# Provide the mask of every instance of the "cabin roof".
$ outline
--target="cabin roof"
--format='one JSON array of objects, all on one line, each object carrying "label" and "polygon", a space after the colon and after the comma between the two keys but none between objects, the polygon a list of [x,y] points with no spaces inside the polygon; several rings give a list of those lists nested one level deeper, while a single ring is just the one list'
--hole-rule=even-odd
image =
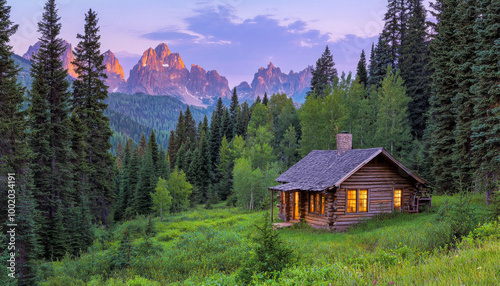
[{"label": "cabin roof", "polygon": [[402,171],[419,183],[426,184],[426,181],[414,174],[382,147],[377,148],[363,149],[351,149],[340,155],[339,156],[337,150],[314,150],[278,177],[276,181],[283,184],[268,189],[282,191],[301,190],[316,191],[321,191],[335,187],[340,187],[340,184],[378,155],[381,154],[391,163],[395,165]]}]

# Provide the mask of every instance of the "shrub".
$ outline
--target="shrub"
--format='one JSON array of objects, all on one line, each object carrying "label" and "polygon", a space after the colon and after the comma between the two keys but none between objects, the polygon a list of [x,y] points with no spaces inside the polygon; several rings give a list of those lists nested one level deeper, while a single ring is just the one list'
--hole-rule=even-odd
[{"label": "shrub", "polygon": [[238,279],[245,284],[247,284],[251,281],[254,274],[258,274],[264,278],[278,277],[280,271],[294,262],[294,255],[291,249],[279,238],[279,232],[273,230],[272,225],[269,221],[269,214],[265,213],[261,225],[255,225],[258,234],[254,237],[255,246],[253,255],[245,263],[238,273]]}]

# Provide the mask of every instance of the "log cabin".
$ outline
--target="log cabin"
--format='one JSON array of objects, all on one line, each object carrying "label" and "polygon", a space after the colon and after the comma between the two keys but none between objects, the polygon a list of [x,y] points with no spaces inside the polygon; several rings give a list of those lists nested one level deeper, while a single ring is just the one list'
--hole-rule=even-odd
[{"label": "log cabin", "polygon": [[430,195],[426,194],[427,182],[412,172],[383,148],[352,149],[352,134],[343,132],[337,135],[337,150],[314,150],[278,177],[276,180],[280,185],[269,188],[273,193],[277,191],[279,218],[287,222],[295,222],[304,221],[315,228],[326,228],[330,231],[340,231],[352,225],[383,213],[389,213],[395,211],[418,212],[419,206],[432,203]]}]

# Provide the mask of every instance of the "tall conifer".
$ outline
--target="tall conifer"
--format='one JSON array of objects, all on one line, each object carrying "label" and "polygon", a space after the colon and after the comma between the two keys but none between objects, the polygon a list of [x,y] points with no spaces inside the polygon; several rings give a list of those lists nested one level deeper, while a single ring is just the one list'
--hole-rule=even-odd
[{"label": "tall conifer", "polygon": [[109,151],[112,146],[109,142],[112,135],[108,117],[104,116],[104,111],[108,106],[103,102],[107,97],[107,87],[104,82],[106,75],[104,71],[103,56],[100,51],[100,39],[98,21],[96,12],[90,9],[85,16],[84,34],[77,34],[77,38],[80,40],[74,52],[75,58],[73,62],[78,77],[73,86],[73,106],[85,129],[85,157],[87,168],[86,184],[88,184],[89,198],[93,207],[93,215],[99,220],[106,224],[110,206],[114,196],[115,182],[112,175],[114,168],[113,158]]},{"label": "tall conifer", "polygon": [[[16,269],[19,276],[18,284],[23,285],[35,284],[35,269],[34,261],[40,253],[38,238],[38,225],[35,220],[39,214],[36,209],[36,204],[32,194],[33,183],[31,171],[29,167],[30,153],[27,142],[27,129],[26,112],[23,107],[24,101],[24,89],[16,82],[19,71],[12,58],[12,48],[9,44],[10,37],[15,33],[18,27],[10,21],[10,9],[5,0],[0,0],[0,48],[0,135],[0,185],[0,192],[4,195],[0,201],[0,213],[6,220],[9,195],[14,191],[17,199],[16,210],[16,221],[9,222],[18,224],[16,231],[16,244],[18,256],[16,258]],[[14,173],[15,185],[13,189],[9,188],[9,173]]]},{"label": "tall conifer", "polygon": [[314,93],[318,96],[323,97],[323,93],[327,87],[332,85],[338,76],[334,61],[331,53],[328,46],[326,46],[325,50],[320,58],[316,61],[316,67],[311,71],[312,75],[311,84],[311,91],[308,92],[308,95]]},{"label": "tall conifer", "polygon": [[366,67],[366,58],[364,50],[362,50],[362,51],[359,62],[358,63],[356,72],[356,76],[359,77],[359,81],[367,88],[368,74]]},{"label": "tall conifer", "polygon": [[[71,124],[69,117],[70,103],[69,83],[67,79],[67,71],[63,68],[61,57],[66,48],[62,40],[59,36],[61,25],[54,0],[48,0],[44,8],[42,19],[38,24],[40,47],[37,53],[33,56],[31,71],[33,82],[31,91],[30,128],[32,130],[30,143],[34,154],[33,159],[35,191],[35,197],[42,216],[39,222],[48,227],[41,228],[42,235],[40,237],[45,246],[53,244],[52,240],[56,234],[61,238],[68,237],[63,233],[58,233],[59,230],[53,228],[59,225],[53,222],[56,218],[56,213],[61,213],[56,205],[58,201],[63,205],[70,204],[74,195],[72,171],[73,167],[69,158],[71,158],[71,139],[72,135]],[[43,254],[44,258],[59,257],[65,253],[58,250],[54,251],[47,246]]]}]

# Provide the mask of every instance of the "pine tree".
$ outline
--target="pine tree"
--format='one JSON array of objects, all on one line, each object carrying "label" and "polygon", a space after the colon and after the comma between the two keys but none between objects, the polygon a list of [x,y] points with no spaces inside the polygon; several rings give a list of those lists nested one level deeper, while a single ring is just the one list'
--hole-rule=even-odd
[{"label": "pine tree", "polygon": [[152,130],[149,140],[148,145],[148,150],[151,154],[152,159],[153,163],[155,176],[158,177],[160,176],[159,164],[160,158],[160,154],[158,149],[158,145],[156,140],[156,136],[154,130]]},{"label": "pine tree", "polygon": [[359,77],[359,81],[366,87],[367,86],[368,78],[368,73],[366,67],[366,58],[364,50],[362,50],[362,51],[359,62],[358,63],[356,72],[356,76]]},{"label": "pine tree", "polygon": [[196,124],[191,112],[189,106],[188,106],[185,113],[184,120],[184,129],[185,127],[184,133],[184,137],[183,138],[179,136],[177,138],[182,138],[181,142],[183,142],[188,138],[189,138],[191,142],[196,142],[195,137],[196,139]]},{"label": "pine tree", "polygon": [[401,45],[401,39],[405,34],[408,18],[408,8],[410,1],[406,0],[388,0],[388,9],[385,15],[384,19],[385,23],[383,31],[381,37],[388,46],[388,62],[394,70],[398,70],[398,65],[399,53]]},{"label": "pine tree", "polygon": [[456,74],[457,90],[452,101],[455,107],[454,113],[456,117],[456,128],[454,131],[455,141],[455,145],[453,149],[454,177],[455,187],[458,189],[460,183],[467,185],[473,185],[473,172],[477,167],[472,164],[471,143],[471,137],[472,133],[471,129],[473,118],[474,104],[472,98],[471,88],[477,80],[473,71],[474,62],[472,59],[476,56],[475,45],[476,36],[474,29],[475,22],[478,17],[477,5],[477,1],[473,0],[460,2],[455,12],[456,36],[458,40],[453,46],[453,72]]},{"label": "pine tree", "polygon": [[407,94],[412,100],[409,104],[409,116],[413,137],[422,141],[424,131],[426,126],[426,120],[425,115],[429,108],[430,87],[428,66],[429,64],[429,54],[426,41],[427,35],[426,31],[425,16],[426,12],[424,8],[421,0],[411,0],[412,4],[407,29],[401,41],[399,68],[403,80],[407,89]]},{"label": "pine tree", "polygon": [[221,144],[220,153],[219,157],[220,159],[217,166],[217,170],[220,175],[220,179],[217,187],[219,196],[221,200],[225,200],[231,195],[232,185],[232,171],[234,166],[234,162],[233,155],[230,149],[229,144],[226,138],[227,137],[223,137]]},{"label": "pine tree", "polygon": [[143,159],[144,156],[147,151],[147,141],[144,133],[142,133],[140,138],[138,147],[139,155],[140,159]]},{"label": "pine tree", "polygon": [[437,19],[437,35],[430,45],[431,64],[433,69],[433,73],[431,79],[430,118],[428,124],[429,144],[430,148],[428,157],[432,158],[430,179],[434,181],[436,188],[441,191],[453,191],[453,162],[453,150],[455,143],[454,131],[456,126],[456,117],[454,113],[454,105],[452,100],[457,91],[457,85],[454,71],[451,65],[453,56],[453,52],[449,45],[457,41],[456,34],[454,11],[458,4],[457,0],[450,0],[442,3],[442,10]]},{"label": "pine tree", "polygon": [[134,148],[132,156],[130,161],[125,170],[125,176],[126,180],[124,189],[121,196],[123,197],[119,198],[121,206],[124,211],[124,218],[128,218],[132,217],[135,213],[135,209],[133,204],[135,192],[137,185],[139,181],[139,172],[141,169],[138,149]]},{"label": "pine tree", "polygon": [[107,87],[104,82],[106,75],[104,71],[103,56],[100,51],[100,39],[98,21],[96,12],[89,10],[85,17],[84,34],[77,34],[77,38],[80,40],[74,52],[75,58],[73,62],[78,78],[73,85],[73,106],[85,129],[85,152],[88,170],[87,171],[88,188],[94,216],[107,225],[107,218],[114,195],[115,183],[112,175],[114,167],[114,161],[109,151],[112,146],[109,142],[112,134],[108,118],[103,114],[107,107],[104,101],[107,97]]},{"label": "pine tree", "polygon": [[[32,285],[36,283],[36,268],[35,261],[40,253],[39,234],[39,215],[33,195],[33,175],[30,169],[30,151],[28,147],[28,126],[26,118],[27,112],[23,109],[24,97],[24,90],[17,81],[19,71],[12,58],[12,48],[9,44],[9,40],[19,27],[10,21],[10,7],[6,5],[6,1],[0,0],[0,135],[0,192],[3,196],[0,201],[0,212],[3,216],[4,222],[2,230],[5,235],[10,229],[7,225],[7,214],[8,200],[14,198],[16,202],[15,217],[9,217],[8,224],[17,224],[15,232],[15,244],[17,256],[15,260],[18,277],[17,284],[22,285]],[[5,279],[11,283],[16,281],[5,274]],[[5,240],[4,249],[11,246]]]},{"label": "pine tree", "polygon": [[[85,140],[85,125],[83,125],[80,119],[76,114],[77,113],[73,111],[71,118],[72,128],[72,142],[71,146],[74,158],[72,160],[73,166],[74,184],[74,188],[78,193],[87,192],[87,187],[86,183],[87,179],[87,169],[85,149],[86,149]],[[76,198],[76,196],[72,198],[73,202]]]},{"label": "pine tree", "polygon": [[375,89],[379,86],[386,74],[387,66],[391,64],[390,52],[390,48],[386,42],[383,37],[379,37],[378,42],[374,51],[372,54],[372,59],[370,63],[370,72],[368,80],[368,86],[370,90]]},{"label": "pine tree", "polygon": [[135,189],[133,199],[132,205],[133,209],[133,214],[142,214],[146,215],[150,213],[153,205],[152,203],[151,194],[154,192],[158,179],[155,175],[155,170],[153,162],[152,154],[150,150],[148,150],[143,159],[143,164],[141,168],[140,173],[139,180]]},{"label": "pine tree", "polygon": [[473,70],[476,76],[475,83],[472,89],[474,95],[473,99],[474,107],[474,118],[471,128],[473,132],[472,137],[472,150],[474,165],[478,167],[477,178],[486,188],[486,196],[487,204],[491,203],[491,197],[494,192],[495,194],[497,214],[500,204],[499,177],[500,163],[499,159],[500,147],[500,89],[498,85],[498,75],[500,72],[500,67],[498,63],[500,60],[500,46],[497,44],[500,37],[500,2],[492,0],[479,1],[478,7],[482,16],[476,20],[474,30],[477,38],[476,40],[477,46],[475,64]]},{"label": "pine tree", "polygon": [[268,99],[267,92],[265,92],[263,99],[262,104],[267,106],[269,100]]},{"label": "pine tree", "polygon": [[[67,159],[72,157],[71,146],[72,129],[69,117],[70,103],[69,83],[66,78],[67,72],[62,65],[61,57],[65,50],[65,46],[59,35],[61,27],[54,0],[48,0],[44,8],[42,19],[38,24],[38,30],[41,34],[39,51],[33,57],[31,71],[33,82],[31,92],[30,127],[32,131],[30,142],[34,154],[33,158],[35,190],[34,194],[38,204],[38,209],[41,213],[40,224],[48,226],[41,229],[40,239],[45,247],[44,257],[49,258],[53,255],[57,258],[64,254],[64,249],[52,251],[52,246],[46,246],[53,243],[49,240],[59,231],[53,228],[59,225],[55,223],[58,208],[56,203],[62,200],[61,204],[69,204],[75,193],[73,188],[72,163]],[[57,233],[62,238],[66,233]]]},{"label": "pine tree", "polygon": [[212,164],[215,166],[218,161],[219,152],[221,141],[223,136],[223,132],[221,131],[222,127],[222,118],[224,111],[224,106],[221,99],[220,97],[213,112],[210,124],[209,140]]},{"label": "pine tree", "polygon": [[333,58],[328,46],[326,46],[325,50],[320,58],[316,61],[316,67],[311,71],[312,75],[311,84],[311,91],[308,92],[308,96],[309,95],[314,93],[317,96],[323,97],[327,86],[331,86],[337,78],[337,72]]},{"label": "pine tree", "polygon": [[224,133],[228,140],[229,141],[231,141],[235,134],[235,131],[234,131],[236,123],[237,116],[239,108],[239,104],[237,92],[236,88],[233,88],[233,93],[231,98],[231,102],[229,107],[230,121],[227,122],[226,130],[224,130]]}]

